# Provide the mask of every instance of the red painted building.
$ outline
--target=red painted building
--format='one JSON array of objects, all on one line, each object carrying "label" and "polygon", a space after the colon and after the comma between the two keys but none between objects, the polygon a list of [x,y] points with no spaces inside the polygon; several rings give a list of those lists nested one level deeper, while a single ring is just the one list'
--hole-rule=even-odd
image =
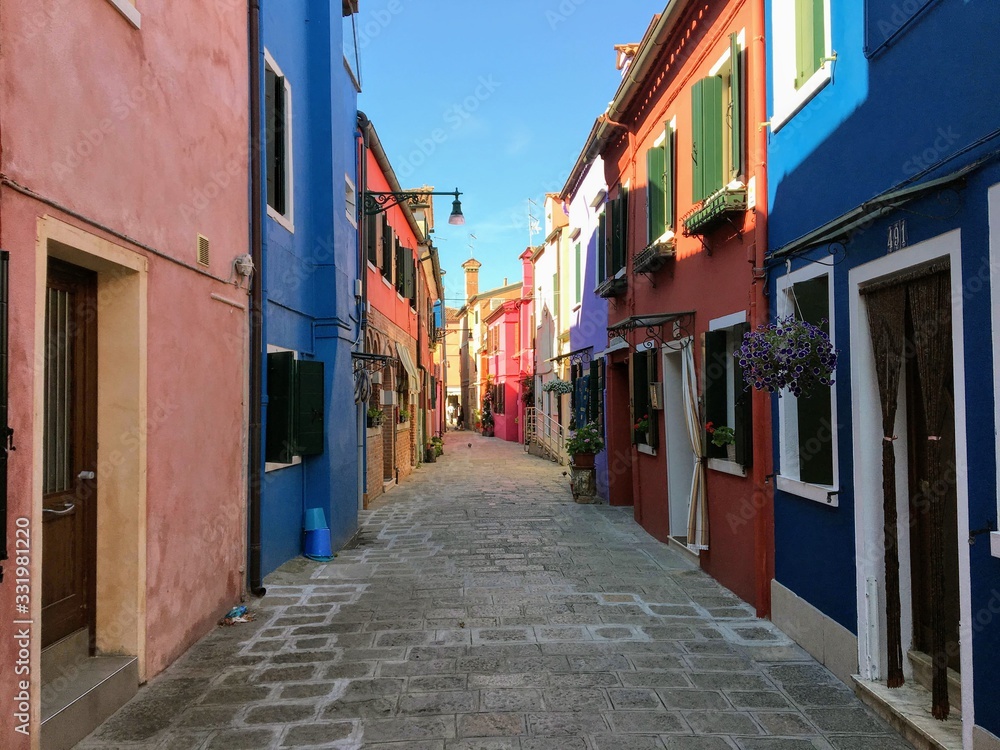
[{"label": "red painted building", "polygon": [[[610,299],[607,381],[607,434],[612,504],[634,504],[635,519],[655,537],[689,551],[710,574],[766,615],[772,567],[771,499],[769,491],[768,403],[744,387],[734,351],[751,325],[766,320],[761,270],[765,247],[765,144],[758,126],[764,119],[763,4],[757,0],[726,2],[675,0],[652,22],[641,44],[626,62],[622,82],[606,114],[597,120],[584,153],[601,153],[609,192],[601,224],[597,293]],[[734,445],[714,445],[712,429],[724,426],[733,429]]]}]

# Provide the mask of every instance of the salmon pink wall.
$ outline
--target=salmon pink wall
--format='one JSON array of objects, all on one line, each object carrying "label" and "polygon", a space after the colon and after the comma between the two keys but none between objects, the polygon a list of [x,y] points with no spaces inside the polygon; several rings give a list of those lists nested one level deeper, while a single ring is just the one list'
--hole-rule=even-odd
[{"label": "salmon pink wall", "polygon": [[[148,260],[146,387],[146,586],[145,677],[152,677],[206,632],[242,595],[245,552],[245,464],[246,312],[211,296],[226,298],[245,308],[246,292],[229,284],[233,258],[248,251],[248,173],[247,18],[245,4],[139,2],[142,29],[137,29],[106,0],[78,3],[57,0],[27,9],[12,0],[0,0],[0,149],[0,168],[5,178],[88,219],[84,221],[6,185],[0,187],[0,246],[11,252],[10,420],[18,446],[10,461],[10,518],[40,516],[33,494],[33,444],[40,445],[40,425],[32,418],[33,394],[42,371],[36,346],[35,289],[39,282],[35,240],[40,217],[50,215]],[[16,654],[8,637],[13,587],[8,566],[1,586],[0,663],[11,664]],[[18,750],[29,747],[28,739],[12,731],[10,711],[0,712],[0,745]],[[33,596],[40,596],[41,533],[35,528]],[[212,242],[209,268],[195,265],[198,233]],[[13,670],[0,671],[0,695],[15,695]],[[37,730],[38,661],[32,664],[34,726]]]}]

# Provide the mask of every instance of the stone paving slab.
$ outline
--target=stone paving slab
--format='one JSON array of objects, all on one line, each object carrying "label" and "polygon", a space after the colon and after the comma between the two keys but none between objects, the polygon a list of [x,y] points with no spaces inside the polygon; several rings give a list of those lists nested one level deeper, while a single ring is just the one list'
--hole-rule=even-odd
[{"label": "stone paving slab", "polygon": [[81,749],[172,750],[323,748],[334,750],[790,750],[902,749],[910,746],[855,698],[854,694],[769,622],[757,620],[752,609],[677,553],[648,536],[633,520],[631,508],[573,504],[564,468],[524,453],[520,446],[467,433],[449,433],[443,458],[420,469],[363,515],[356,541],[328,564],[295,559],[267,578],[267,596],[249,604],[257,619],[245,625],[218,629],[201,641],[77,747]]}]

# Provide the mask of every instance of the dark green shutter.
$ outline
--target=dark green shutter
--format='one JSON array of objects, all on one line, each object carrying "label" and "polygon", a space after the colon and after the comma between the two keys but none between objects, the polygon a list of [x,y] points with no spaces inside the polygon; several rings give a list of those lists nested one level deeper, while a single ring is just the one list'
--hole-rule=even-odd
[{"label": "dark green shutter", "polygon": [[372,265],[377,267],[378,263],[378,254],[380,239],[379,237],[380,219],[379,215],[368,215],[364,217],[365,223],[367,259]]},{"label": "dark green shutter", "polygon": [[381,248],[380,263],[380,267],[383,277],[391,281],[392,267],[393,239],[394,235],[388,223],[388,219],[385,213],[381,213],[381,227],[380,242]]},{"label": "dark green shutter", "polygon": [[598,285],[607,278],[607,250],[608,246],[607,237],[607,223],[606,214],[603,209],[599,216],[598,223],[597,248],[597,277],[596,281]]},{"label": "dark green shutter", "polygon": [[658,372],[657,361],[659,357],[659,349],[654,350],[646,353],[646,360],[647,368],[645,393],[646,397],[646,406],[649,417],[649,429],[647,433],[647,444],[654,448],[658,447],[659,425],[660,421],[658,412],[652,409],[649,395],[652,384],[658,380],[657,375]]},{"label": "dark green shutter", "polygon": [[301,456],[322,455],[324,447],[324,362],[297,360],[296,365],[296,412],[297,416],[296,433],[296,453]]},{"label": "dark green shutter", "polygon": [[402,293],[404,297],[414,303],[416,297],[415,280],[415,268],[413,254],[411,249],[403,247],[400,253],[402,272],[402,283],[403,289]]},{"label": "dark green shutter", "polygon": [[664,174],[665,170],[664,157],[664,146],[658,146],[649,149],[646,156],[647,176],[647,220],[648,242],[652,242],[661,236],[665,230],[665,218],[666,202],[664,186]]},{"label": "dark green shutter", "polygon": [[646,365],[644,359],[644,353],[633,352],[630,359],[632,373],[632,443],[637,444],[645,441],[645,434],[635,428],[635,425],[643,415],[648,413],[645,409],[644,383],[646,375]]},{"label": "dark green shutter", "polygon": [[628,188],[623,186],[620,191],[619,200],[620,204],[619,209],[621,230],[620,237],[619,257],[615,270],[625,268],[627,262],[628,244],[629,191]]},{"label": "dark green shutter", "polygon": [[295,454],[294,437],[294,379],[295,361],[293,352],[277,352],[267,354],[267,398],[265,456],[267,462],[290,463]]},{"label": "dark green shutter", "polygon": [[395,252],[395,260],[394,264],[395,268],[395,286],[397,291],[400,295],[405,296],[406,273],[405,266],[407,265],[406,260],[407,249],[403,246],[398,237],[394,238],[396,243]]},{"label": "dark green shutter", "polygon": [[0,533],[0,561],[8,560],[8,540],[7,536],[8,520],[8,447],[12,433],[8,423],[8,338],[9,260],[9,251],[0,251],[0,523],[3,527]]},{"label": "dark green shutter", "polygon": [[286,212],[286,177],[285,170],[286,154],[284,78],[265,66],[265,116],[267,203],[283,216]]},{"label": "dark green shutter", "polygon": [[[726,330],[705,332],[703,378],[704,376],[705,419],[716,427],[726,426],[734,427],[728,423],[728,400],[727,339]],[[711,441],[711,435],[706,433],[706,456],[726,458],[727,452],[724,446],[715,446]]]},{"label": "dark green shutter", "polygon": [[[735,417],[736,423],[734,427],[735,435],[736,461],[745,467],[751,465],[753,456],[752,411],[752,389],[746,385],[743,379],[743,369],[740,365],[738,358],[734,357],[735,375]],[[733,328],[736,339],[735,343],[737,351],[742,344],[744,335],[750,331],[750,325],[742,324]]]},{"label": "dark green shutter", "polygon": [[590,363],[588,384],[590,389],[589,398],[589,407],[587,417],[587,422],[599,423],[600,401],[601,392],[600,387],[600,366],[598,361],[593,361]]},{"label": "dark green shutter", "polygon": [[608,278],[614,277],[617,271],[616,261],[619,253],[618,249],[620,242],[620,211],[621,203],[619,198],[615,198],[610,203],[611,212],[609,230],[609,247],[608,252],[607,275]]},{"label": "dark green shutter", "polygon": [[795,89],[799,88],[820,68],[825,52],[825,23],[824,0],[795,0],[795,34],[796,68]]},{"label": "dark green shutter", "polygon": [[[832,486],[834,473],[832,437],[832,393],[830,388],[816,387],[810,394],[796,398],[799,453],[800,481]],[[824,275],[793,285],[793,303],[796,318],[821,326],[825,332],[829,332],[829,323],[821,323],[829,316],[829,276]]]},{"label": "dark green shutter", "polygon": [[668,122],[665,126],[664,153],[664,225],[666,229],[673,229],[675,222],[675,198],[676,170],[675,147],[675,133]]},{"label": "dark green shutter", "polygon": [[718,76],[711,76],[696,82],[692,88],[693,200],[700,201],[722,188],[723,184],[723,131],[724,119],[722,103],[722,78]]},{"label": "dark green shutter", "polygon": [[730,157],[730,179],[736,179],[743,172],[744,107],[743,80],[743,59],[738,40],[737,34],[733,33],[730,37],[731,68],[730,85],[731,100],[730,123],[731,144]]}]

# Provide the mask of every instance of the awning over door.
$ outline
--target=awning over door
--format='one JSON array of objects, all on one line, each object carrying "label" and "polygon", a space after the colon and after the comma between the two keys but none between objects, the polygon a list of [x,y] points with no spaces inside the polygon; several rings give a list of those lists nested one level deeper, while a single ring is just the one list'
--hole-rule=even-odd
[{"label": "awning over door", "polygon": [[407,374],[408,384],[408,389],[411,394],[419,393],[421,381],[420,376],[411,358],[407,349],[398,342],[396,342],[396,347],[398,356],[403,367]]}]

